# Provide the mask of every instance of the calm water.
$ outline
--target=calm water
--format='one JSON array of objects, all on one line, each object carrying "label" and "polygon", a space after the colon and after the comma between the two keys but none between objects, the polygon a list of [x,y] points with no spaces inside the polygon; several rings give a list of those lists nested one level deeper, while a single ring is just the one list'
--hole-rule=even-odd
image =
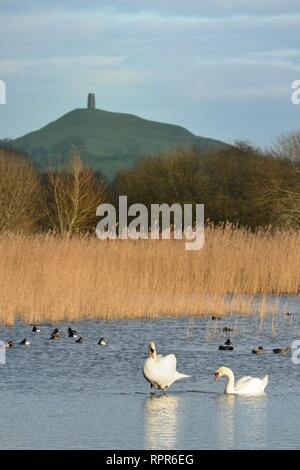
[{"label": "calm water", "polygon": [[[244,449],[300,448],[300,366],[293,365],[291,357],[272,354],[272,348],[292,345],[291,341],[300,337],[300,302],[298,297],[282,298],[282,314],[275,318],[268,317],[262,326],[257,317],[227,317],[218,322],[207,318],[195,318],[190,323],[192,338],[187,338],[188,318],[147,321],[124,321],[110,323],[86,321],[73,325],[84,338],[84,344],[77,344],[65,334],[60,341],[48,341],[49,334],[55,325],[66,331],[69,324],[43,325],[41,334],[32,334],[29,327],[19,324],[11,328],[0,328],[0,338],[4,340],[11,338],[16,343],[27,336],[32,342],[29,347],[17,346],[7,351],[7,364],[0,366],[0,447],[18,449],[42,448],[47,449],[92,449]],[[152,339],[156,340],[158,352],[162,354],[176,353],[179,371],[190,374],[191,378],[175,383],[171,388],[168,396],[149,397],[149,384],[144,380],[141,370],[147,351],[147,342]],[[213,371],[220,365],[230,366],[237,376],[246,375],[262,376],[266,373],[270,373],[266,396],[256,398],[227,396],[223,394],[225,381],[214,382]],[[218,347],[229,335],[222,332],[224,326],[233,326],[237,332],[231,335],[235,348],[233,352],[219,352]],[[259,357],[251,353],[251,348],[262,344],[268,351]],[[96,346],[100,336],[109,337],[109,347]],[[292,318],[283,314],[286,309],[292,310]]]}]

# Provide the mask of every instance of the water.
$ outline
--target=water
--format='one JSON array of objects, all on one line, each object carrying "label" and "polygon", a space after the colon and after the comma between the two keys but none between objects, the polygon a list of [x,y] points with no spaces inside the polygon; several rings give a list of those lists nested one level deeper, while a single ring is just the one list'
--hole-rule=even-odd
[{"label": "water", "polygon": [[[262,328],[258,317],[227,317],[218,322],[207,318],[194,318],[190,323],[191,338],[187,338],[189,320],[185,318],[168,318],[152,321],[135,321],[103,322],[85,321],[73,325],[84,338],[84,344],[75,344],[75,340],[64,335],[59,341],[49,341],[48,337],[55,325],[66,331],[69,324],[43,325],[41,334],[33,334],[28,326],[19,323],[11,328],[0,327],[0,339],[13,339],[17,346],[7,351],[7,364],[0,366],[0,448],[19,449],[207,449],[295,449],[300,447],[300,424],[299,413],[300,391],[300,366],[292,364],[291,357],[272,354],[272,348],[290,346],[292,341],[300,337],[300,302],[298,297],[282,298],[282,313],[276,317],[267,317]],[[158,352],[162,354],[176,353],[179,371],[190,374],[191,378],[173,384],[167,396],[149,397],[149,387],[141,372],[143,361],[147,353],[147,342],[152,339],[156,341]],[[227,396],[223,394],[225,380],[213,381],[213,372],[221,365],[230,366],[237,376],[252,375],[260,377],[269,372],[269,383],[266,396],[250,397]],[[233,352],[218,352],[218,347],[229,335],[222,332],[224,326],[233,326],[238,331],[231,336],[235,347]],[[266,354],[259,356],[250,353],[252,348],[260,345],[266,347]],[[102,347],[96,344],[101,335],[109,338],[109,346]],[[32,341],[28,348],[16,344],[26,336]],[[284,314],[284,309],[290,309],[293,314],[290,318]]]}]

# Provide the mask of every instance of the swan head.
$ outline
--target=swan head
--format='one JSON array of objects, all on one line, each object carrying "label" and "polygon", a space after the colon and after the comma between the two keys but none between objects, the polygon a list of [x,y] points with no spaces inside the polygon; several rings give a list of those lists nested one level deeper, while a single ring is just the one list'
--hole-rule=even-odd
[{"label": "swan head", "polygon": [[226,367],[221,367],[217,369],[214,374],[215,380],[217,380],[221,377],[225,375],[228,376],[228,374],[232,371]]},{"label": "swan head", "polygon": [[155,343],[152,341],[148,343],[148,349],[149,357],[150,357],[154,358],[156,355],[156,350]]}]

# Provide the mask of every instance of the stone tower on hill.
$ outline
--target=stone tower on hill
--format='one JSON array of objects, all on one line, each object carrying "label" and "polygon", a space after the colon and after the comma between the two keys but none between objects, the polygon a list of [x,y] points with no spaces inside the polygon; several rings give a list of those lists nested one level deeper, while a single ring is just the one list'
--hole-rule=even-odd
[{"label": "stone tower on hill", "polygon": [[95,94],[93,93],[89,93],[88,95],[87,108],[90,109],[95,109]]}]

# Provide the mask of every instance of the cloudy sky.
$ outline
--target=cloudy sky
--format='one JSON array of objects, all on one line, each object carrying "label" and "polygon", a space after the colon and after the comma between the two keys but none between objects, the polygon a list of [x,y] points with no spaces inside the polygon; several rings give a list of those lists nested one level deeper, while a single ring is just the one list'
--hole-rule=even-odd
[{"label": "cloudy sky", "polygon": [[149,119],[180,124],[197,134],[232,142],[236,139],[245,139],[268,146],[278,134],[300,128],[300,107],[291,103],[291,82],[300,78],[300,0],[130,0],[0,0],[0,79],[5,81],[7,89],[7,105],[0,105],[0,138],[16,137],[42,126],[74,108],[85,107],[87,92],[96,92],[97,107],[108,110],[132,113]]}]

